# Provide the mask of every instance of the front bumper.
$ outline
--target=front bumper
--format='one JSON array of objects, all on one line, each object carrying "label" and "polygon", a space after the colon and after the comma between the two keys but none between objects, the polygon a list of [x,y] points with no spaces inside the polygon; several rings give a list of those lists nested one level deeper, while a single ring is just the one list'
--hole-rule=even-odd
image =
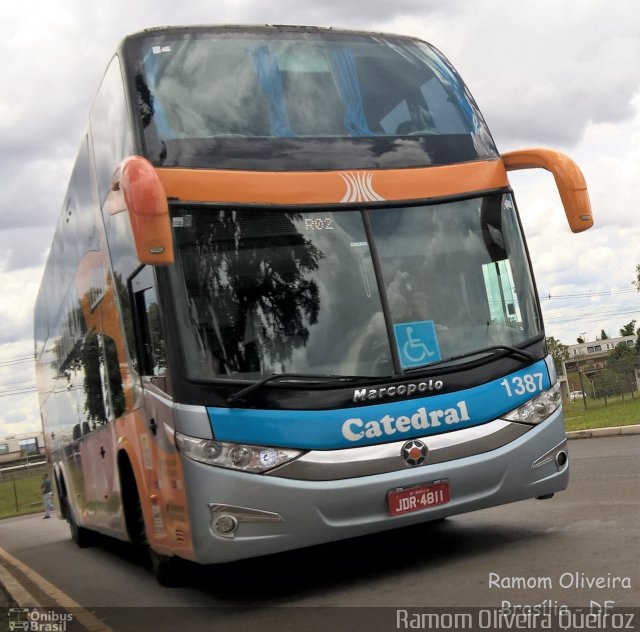
[{"label": "front bumper", "polygon": [[[569,472],[568,460],[554,458],[557,453],[566,451],[563,415],[560,407],[546,421],[498,448],[461,458],[390,472],[337,480],[304,480],[274,476],[250,474],[214,467],[183,458],[184,473],[190,513],[195,561],[205,564],[227,562],[348,538],[432,520],[520,500],[550,495],[567,487]],[[412,486],[440,479],[449,480],[450,501],[446,504],[398,516],[388,516],[387,493],[392,489]],[[221,535],[212,525],[222,516],[231,516],[238,524],[233,534]]]}]

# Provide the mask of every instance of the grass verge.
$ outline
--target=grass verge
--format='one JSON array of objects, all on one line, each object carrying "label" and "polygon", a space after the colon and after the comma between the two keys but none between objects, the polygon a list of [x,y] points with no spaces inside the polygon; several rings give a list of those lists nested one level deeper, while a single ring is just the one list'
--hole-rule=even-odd
[{"label": "grass verge", "polygon": [[565,420],[566,430],[571,431],[638,424],[640,423],[640,396],[636,393],[633,400],[630,395],[625,395],[624,402],[620,396],[608,399],[607,405],[602,398],[598,400],[587,399],[587,407],[586,411],[582,400],[563,405]]},{"label": "grass verge", "polygon": [[31,477],[0,481],[0,518],[43,511],[42,497],[40,491],[40,485],[42,481],[41,476],[31,476]]}]

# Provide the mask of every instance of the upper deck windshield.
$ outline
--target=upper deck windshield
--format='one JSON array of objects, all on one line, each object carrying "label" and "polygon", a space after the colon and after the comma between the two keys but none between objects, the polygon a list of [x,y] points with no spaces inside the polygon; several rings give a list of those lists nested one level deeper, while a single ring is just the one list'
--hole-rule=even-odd
[{"label": "upper deck windshield", "polygon": [[[274,373],[289,372],[315,374],[387,376],[407,368],[498,345],[518,346],[541,333],[541,323],[528,262],[512,199],[508,194],[433,205],[367,210],[292,212],[249,209],[180,211],[174,214],[176,261],[170,272],[187,374],[191,378],[257,378]],[[390,345],[397,349],[395,367]]]},{"label": "upper deck windshield", "polygon": [[444,58],[429,45],[416,39],[314,30],[205,28],[154,32],[128,39],[125,47],[132,87],[136,94],[147,156],[155,165],[266,170],[387,168],[433,165],[498,157],[495,147],[478,110],[462,81]]}]

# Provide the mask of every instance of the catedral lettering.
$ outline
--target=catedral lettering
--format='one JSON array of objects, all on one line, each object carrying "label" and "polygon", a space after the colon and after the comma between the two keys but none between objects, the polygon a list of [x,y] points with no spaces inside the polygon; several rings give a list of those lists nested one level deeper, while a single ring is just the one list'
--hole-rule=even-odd
[{"label": "catedral lettering", "polygon": [[566,488],[569,470],[558,381],[548,350],[530,262],[508,172],[538,167],[552,172],[572,232],[587,230],[593,223],[584,177],[571,158],[549,149],[529,149],[500,154],[476,104],[457,72],[438,50],[418,38],[310,27],[182,26],[148,30],[126,37],[108,64],[81,140],[36,303],[34,341],[39,397],[51,477],[59,511],[80,547],[94,543],[96,532],[126,541],[146,553],[161,584],[178,583],[182,561],[221,563],[346,538],[528,498],[546,498]]},{"label": "catedral lettering", "polygon": [[364,421],[358,417],[346,420],[342,427],[342,434],[349,441],[357,441],[364,437],[371,438],[388,437],[392,435],[406,433],[412,430],[424,430],[439,427],[443,425],[452,426],[464,421],[470,421],[466,402],[460,401],[455,407],[442,410],[437,409],[429,411],[424,407],[420,407],[412,416],[399,416],[395,418],[387,414],[379,420]]}]

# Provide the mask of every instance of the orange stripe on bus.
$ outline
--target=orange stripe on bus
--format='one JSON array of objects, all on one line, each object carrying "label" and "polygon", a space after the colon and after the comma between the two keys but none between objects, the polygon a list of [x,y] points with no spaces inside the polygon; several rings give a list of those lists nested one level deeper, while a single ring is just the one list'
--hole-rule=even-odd
[{"label": "orange stripe on bus", "polygon": [[263,172],[172,168],[158,168],[157,172],[164,187],[167,197],[187,202],[227,202],[254,204],[337,204],[343,202],[393,201],[434,198],[494,189],[507,186],[508,181],[502,160],[492,160],[416,169],[339,171],[323,172]]}]

